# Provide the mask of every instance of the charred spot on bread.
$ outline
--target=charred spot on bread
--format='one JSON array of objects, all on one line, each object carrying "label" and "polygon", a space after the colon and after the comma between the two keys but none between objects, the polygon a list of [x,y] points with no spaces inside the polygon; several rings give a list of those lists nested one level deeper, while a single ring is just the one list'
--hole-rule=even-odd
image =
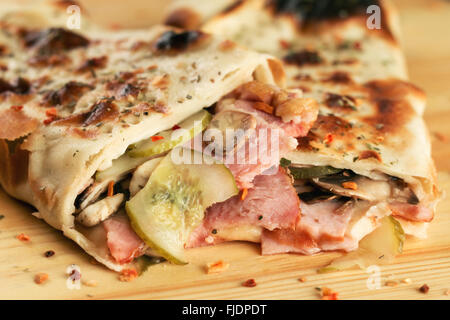
[{"label": "charred spot on bread", "polygon": [[11,93],[21,95],[25,95],[30,93],[32,88],[31,83],[27,80],[21,77],[19,77],[12,82],[11,83],[1,78],[0,79],[0,94],[9,93]]},{"label": "charred spot on bread", "polygon": [[408,95],[414,95],[421,98],[425,98],[423,91],[411,84],[402,80],[392,79],[376,80],[368,82],[364,86],[368,93],[370,102],[374,105],[374,110],[373,114],[363,119],[364,122],[377,129],[377,131],[386,135],[399,132],[411,119],[414,116],[415,112],[408,100]]},{"label": "charred spot on bread", "polygon": [[164,23],[167,25],[175,27],[184,29],[188,29],[197,28],[201,23],[201,18],[198,13],[189,8],[179,8],[172,12],[167,18]]},{"label": "charred spot on bread", "polygon": [[60,88],[61,89],[48,91],[44,96],[42,101],[42,105],[50,107],[63,105],[64,106],[70,105],[74,105],[85,93],[95,88],[90,85],[83,83],[74,81],[70,81]]},{"label": "charred spot on bread", "polygon": [[355,111],[356,109],[356,99],[351,96],[347,95],[343,95],[332,93],[327,93],[326,96],[324,103],[330,108],[339,110],[340,111]]},{"label": "charred spot on bread", "polygon": [[189,30],[177,32],[172,30],[162,33],[154,42],[153,47],[156,52],[164,53],[167,52],[179,52],[184,51],[192,47],[200,44],[204,40],[208,37],[205,33],[195,30]]},{"label": "charred spot on bread", "polygon": [[38,55],[50,55],[77,48],[89,46],[89,40],[80,34],[61,28],[50,28],[39,31],[23,31],[23,37],[24,45],[28,48],[34,48]]},{"label": "charred spot on bread", "polygon": [[82,125],[84,127],[96,124],[102,121],[114,119],[118,117],[119,113],[117,105],[113,101],[115,100],[112,98],[106,98],[97,102],[92,108],[89,112],[84,115],[85,119]]},{"label": "charred spot on bread", "polygon": [[303,0],[267,0],[267,6],[272,9],[275,14],[293,14],[300,20],[306,22],[321,20],[346,18],[350,16],[361,14],[365,14],[366,9],[371,5],[379,5],[379,0],[323,0],[319,1]]},{"label": "charred spot on bread", "polygon": [[85,127],[98,124],[98,123],[117,120],[120,114],[118,106],[114,102],[114,98],[103,98],[98,101],[92,106],[90,111],[83,113],[76,114],[69,116],[65,118],[59,119],[54,122],[55,125],[66,126],[79,126],[84,128],[82,129],[78,128],[74,128],[74,129],[86,131]]},{"label": "charred spot on bread", "polygon": [[287,64],[292,64],[302,67],[300,66],[309,65],[318,65],[324,62],[324,60],[319,54],[317,51],[305,49],[300,51],[291,53],[285,56],[283,59]]},{"label": "charred spot on bread", "polygon": [[353,81],[349,73],[344,71],[335,71],[322,80],[324,82],[328,82],[338,84],[351,84],[354,82]]},{"label": "charred spot on bread", "polygon": [[77,70],[79,72],[83,72],[90,71],[94,69],[100,69],[105,68],[108,60],[108,56],[99,56],[101,57],[97,57],[86,59],[82,64]]}]

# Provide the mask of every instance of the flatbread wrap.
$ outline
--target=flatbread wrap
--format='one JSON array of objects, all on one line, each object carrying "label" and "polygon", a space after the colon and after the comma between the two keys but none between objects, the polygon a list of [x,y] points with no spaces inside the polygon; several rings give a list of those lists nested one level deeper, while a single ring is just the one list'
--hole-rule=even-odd
[{"label": "flatbread wrap", "polygon": [[[319,117],[307,136],[298,139],[299,146],[282,161],[293,177],[300,201],[301,215],[295,229],[264,230],[260,239],[263,254],[290,252],[312,254],[329,250],[357,250],[359,242],[385,222],[394,227],[385,229],[394,234],[392,243],[396,243],[394,253],[402,251],[397,241],[404,233],[422,238],[426,237],[426,228],[433,217],[440,194],[437,184],[428,131],[422,117],[425,106],[425,93],[408,81],[404,59],[400,46],[400,32],[395,8],[387,1],[318,1],[250,0],[237,2],[229,9],[219,12],[201,26],[209,32],[222,35],[249,48],[275,55],[283,61],[287,76],[288,87],[302,90],[304,96],[319,101]],[[216,228],[212,222],[210,228]]]},{"label": "flatbread wrap", "polygon": [[[35,207],[38,211],[35,215],[63,233],[105,266],[116,271],[125,269],[142,255],[161,256],[176,263],[185,263],[183,252],[191,232],[202,223],[205,210],[214,203],[226,201],[235,196],[245,198],[241,193],[253,193],[260,180],[259,176],[271,168],[284,188],[291,192],[290,202],[297,202],[291,180],[284,169],[278,169],[279,158],[297,147],[297,137],[306,135],[317,116],[317,104],[311,99],[303,99],[299,90],[282,90],[285,76],[280,61],[268,55],[247,50],[228,40],[199,31],[157,26],[147,30],[125,31],[74,31],[59,27],[43,28],[4,23],[5,32],[0,35],[2,76],[0,82],[0,183],[7,193]],[[207,128],[222,130],[234,126],[246,133],[227,153],[232,154],[250,144],[260,145],[263,138],[257,134],[249,136],[250,129],[263,128],[270,136],[279,131],[280,154],[263,162],[258,155],[251,164],[223,164],[215,153],[211,153],[212,164],[177,164],[171,156],[177,150],[189,150],[187,155],[200,153],[190,144]],[[298,215],[298,206],[286,208],[292,226]]]}]

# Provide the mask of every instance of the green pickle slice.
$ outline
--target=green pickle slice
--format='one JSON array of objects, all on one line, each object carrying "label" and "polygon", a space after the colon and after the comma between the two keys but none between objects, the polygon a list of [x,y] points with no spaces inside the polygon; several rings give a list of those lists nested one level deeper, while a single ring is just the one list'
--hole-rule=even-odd
[{"label": "green pickle slice", "polygon": [[[134,230],[146,243],[150,247],[163,257],[176,264],[187,264],[184,252],[184,244],[190,231],[200,224],[204,217],[204,212],[206,208],[215,203],[224,201],[237,194],[238,190],[233,176],[227,167],[220,163],[216,163],[209,158],[207,164],[204,160],[201,164],[176,164],[171,156],[182,148],[178,148],[171,151],[154,170],[146,186],[131,199],[126,205],[126,210]],[[196,156],[207,157],[195,151],[183,149],[191,155],[191,159]]]},{"label": "green pickle slice", "polygon": [[295,167],[291,166],[290,165],[289,170],[294,179],[306,179],[317,178],[321,177],[338,173],[344,170],[339,169],[329,166],[324,166],[302,167]]},{"label": "green pickle slice", "polygon": [[172,129],[161,132],[157,135],[157,139],[150,138],[133,145],[129,148],[128,155],[133,158],[148,157],[160,154],[168,151],[179,145],[189,141],[196,135],[202,132],[208,125],[212,119],[212,115],[204,109],[180,123],[178,130],[172,130]]},{"label": "green pickle slice", "polygon": [[318,270],[318,273],[325,273],[349,269],[355,266],[359,266],[361,268],[366,268],[371,265],[385,263],[390,263],[398,254],[402,253],[403,248],[403,244],[405,240],[405,234],[399,222],[393,216],[387,216],[382,219],[379,227],[360,241],[359,248],[355,251],[347,254],[340,258],[334,260],[327,266]]}]

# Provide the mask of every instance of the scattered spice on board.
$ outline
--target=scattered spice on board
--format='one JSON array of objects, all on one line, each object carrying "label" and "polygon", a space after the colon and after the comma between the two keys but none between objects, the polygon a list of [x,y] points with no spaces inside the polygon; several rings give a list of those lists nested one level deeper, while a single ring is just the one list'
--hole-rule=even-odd
[{"label": "scattered spice on board", "polygon": [[48,258],[54,256],[55,254],[55,252],[53,250],[49,250],[45,252],[44,255],[44,256]]},{"label": "scattered spice on board", "polygon": [[385,286],[393,287],[397,287],[399,283],[397,281],[393,280],[389,280],[385,282]]},{"label": "scattered spice on board", "polygon": [[21,241],[26,242],[30,241],[30,237],[27,235],[23,233],[22,233],[18,235],[17,234],[16,238]]},{"label": "scattered spice on board", "polygon": [[220,260],[218,261],[213,263],[209,263],[207,264],[207,268],[206,270],[207,274],[218,273],[220,273],[228,269],[230,265],[228,264],[230,263],[226,263],[222,260]]},{"label": "scattered spice on board", "polygon": [[419,289],[420,292],[426,294],[428,293],[430,288],[429,287],[427,284],[423,284],[425,285],[422,285]]},{"label": "scattered spice on board", "polygon": [[323,287],[321,288],[317,288],[315,289],[319,291],[321,298],[321,300],[338,300],[338,293],[327,287]]},{"label": "scattered spice on board", "polygon": [[5,216],[0,214],[0,220],[4,219],[5,217]]},{"label": "scattered spice on board", "polygon": [[443,293],[447,296],[450,296],[450,289],[448,289]]},{"label": "scattered spice on board", "polygon": [[40,273],[36,274],[34,278],[34,282],[37,284],[42,284],[47,281],[49,277],[48,274],[44,273]]},{"label": "scattered spice on board", "polygon": [[307,279],[304,277],[300,277],[298,280],[298,281],[303,283],[306,282]]},{"label": "scattered spice on board", "polygon": [[444,142],[450,142],[450,137],[446,135],[439,132],[434,132],[434,135],[439,141]]},{"label": "scattered spice on board", "polygon": [[242,283],[242,286],[247,287],[255,287],[257,284],[255,280],[256,279],[250,279],[246,280],[246,281]]},{"label": "scattered spice on board", "polygon": [[84,280],[83,279],[82,284],[89,287],[96,287],[98,285],[98,281],[97,280],[93,280],[94,279],[90,280]]},{"label": "scattered spice on board", "polygon": [[124,269],[123,271],[122,269],[120,276],[119,275],[119,280],[123,282],[130,282],[134,280],[138,275],[138,274],[137,270],[133,269]]},{"label": "scattered spice on board", "polygon": [[405,278],[407,279],[402,279],[401,282],[405,284],[411,284],[412,282],[413,281],[409,278]]}]

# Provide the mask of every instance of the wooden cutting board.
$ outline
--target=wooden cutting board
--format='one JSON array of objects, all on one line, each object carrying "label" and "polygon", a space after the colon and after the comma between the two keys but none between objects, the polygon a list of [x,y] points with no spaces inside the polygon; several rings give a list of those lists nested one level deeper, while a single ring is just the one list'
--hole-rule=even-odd
[{"label": "wooden cutting board", "polygon": [[[368,289],[367,282],[370,274],[363,270],[354,270],[320,275],[315,271],[341,254],[337,253],[322,254],[311,257],[296,255],[260,256],[258,245],[242,243],[223,244],[213,248],[194,249],[189,252],[190,264],[182,267],[165,263],[152,267],[142,276],[131,282],[119,282],[117,274],[91,262],[91,258],[65,237],[31,215],[33,209],[10,198],[0,189],[0,214],[5,216],[0,221],[0,299],[242,299],[318,299],[316,288],[326,286],[338,292],[341,299],[450,299],[445,293],[450,287],[450,199],[443,199],[438,208],[438,213],[429,230],[429,238],[423,242],[409,238],[405,245],[405,252],[390,266],[380,266],[381,289]],[[429,101],[425,118],[432,134],[434,156],[439,173],[440,188],[450,194],[450,39],[447,34],[450,27],[450,3],[440,0],[397,0],[402,19],[405,52],[408,60],[411,80],[427,91]],[[99,284],[95,287],[82,285],[80,289],[69,289],[66,284],[66,268],[72,264],[79,265],[84,281],[94,280]],[[221,258],[231,265],[229,269],[221,274],[209,275],[205,273],[205,265]],[[41,272],[48,273],[49,279],[44,285],[36,285],[33,280],[35,275]],[[410,278],[411,284],[399,283],[397,287],[384,286],[387,280],[400,280]],[[252,288],[242,287],[241,282],[253,277],[258,285]],[[29,235],[31,240],[28,244],[20,241],[15,238],[20,232]],[[428,294],[419,293],[418,288],[425,283],[431,288]],[[55,255],[50,258],[43,257],[46,250],[55,250]],[[304,276],[305,282],[297,281]]]}]

